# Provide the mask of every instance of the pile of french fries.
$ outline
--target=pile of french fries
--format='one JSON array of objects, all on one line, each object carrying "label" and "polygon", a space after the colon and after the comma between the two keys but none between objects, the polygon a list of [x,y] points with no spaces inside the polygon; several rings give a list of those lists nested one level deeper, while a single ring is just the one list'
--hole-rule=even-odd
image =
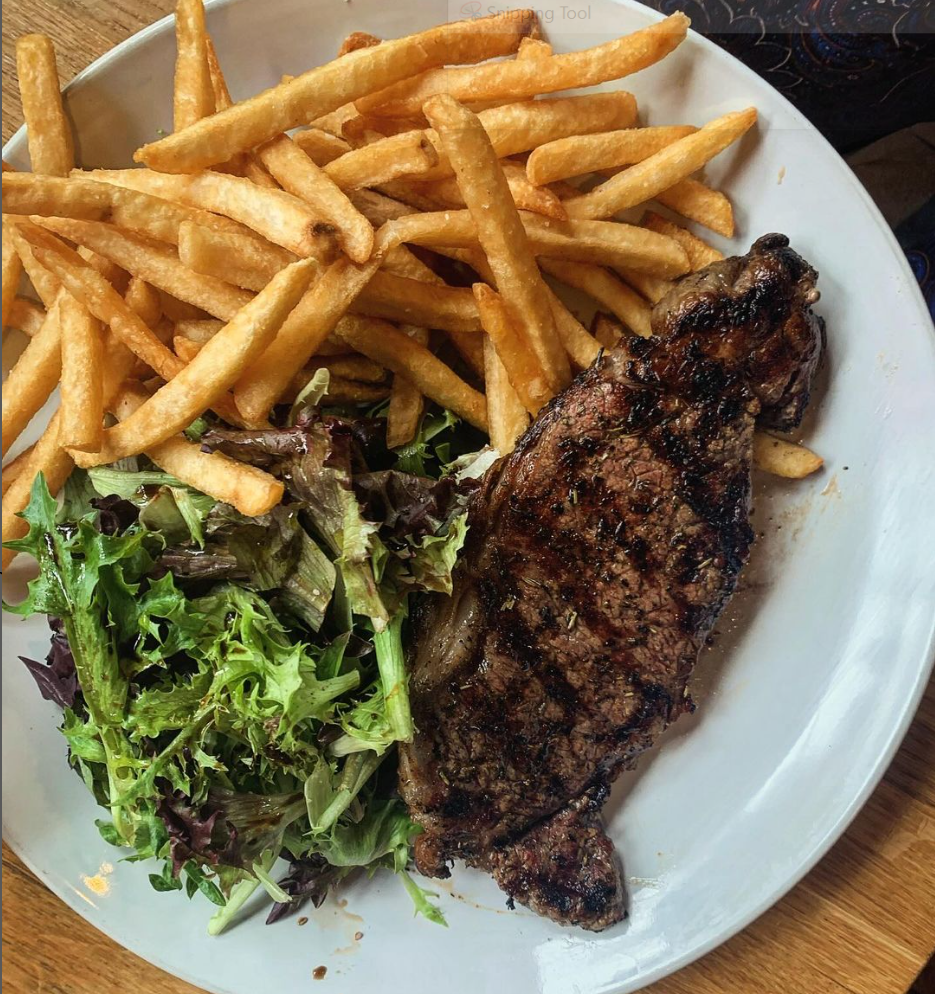
[{"label": "pile of french fries", "polygon": [[[143,452],[165,471],[252,516],[279,502],[283,485],[269,474],[196,446],[181,431],[209,409],[230,424],[261,428],[276,405],[292,400],[319,368],[329,369],[331,403],[389,401],[387,434],[391,447],[412,439],[428,398],[488,433],[493,447],[506,454],[543,406],[621,335],[650,335],[652,308],[681,276],[723,256],[680,224],[649,210],[637,224],[615,220],[619,213],[655,201],[680,217],[729,238],[735,231],[730,200],[694,174],[755,124],[754,108],[727,114],[705,124],[639,127],[636,100],[626,91],[550,96],[623,78],[663,59],[685,39],[689,19],[678,13],[630,35],[572,54],[553,54],[531,10],[448,24],[389,42],[357,31],[346,39],[336,59],[239,103],[232,100],[206,27],[202,0],[178,0],[173,133],[136,151],[137,169],[78,171],[50,39],[36,34],[18,40],[17,61],[32,172],[3,171],[3,326],[29,338],[3,389],[3,454],[58,387],[61,405],[36,443],[3,468],[3,539],[19,537],[32,481],[41,472],[54,493],[76,465],[91,467]],[[820,467],[821,459],[799,445],[761,436],[755,453],[761,468],[798,478]],[[582,291],[595,301],[599,314],[586,329],[552,289],[556,283]],[[473,285],[450,285],[443,274],[472,272]],[[18,294],[24,273],[32,289]]]}]

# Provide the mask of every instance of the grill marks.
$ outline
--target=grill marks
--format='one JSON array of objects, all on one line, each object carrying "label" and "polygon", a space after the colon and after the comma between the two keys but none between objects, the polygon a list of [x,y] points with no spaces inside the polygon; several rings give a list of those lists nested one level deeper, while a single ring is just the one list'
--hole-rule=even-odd
[{"label": "grill marks", "polygon": [[809,309],[816,274],[775,235],[759,241],[748,257],[727,260],[683,281],[655,310],[653,339],[630,339],[600,358],[542,413],[511,456],[490,470],[472,504],[469,535],[453,599],[440,598],[422,607],[412,683],[413,710],[419,735],[401,754],[400,788],[425,832],[416,840],[416,863],[425,874],[447,875],[447,862],[458,856],[492,871],[509,894],[558,920],[600,929],[623,915],[623,893],[613,851],[597,819],[603,787],[683,711],[692,708],[684,688],[700,649],[734,586],[753,537],[748,521],[753,419],[789,424],[801,415],[820,350],[821,326]]}]

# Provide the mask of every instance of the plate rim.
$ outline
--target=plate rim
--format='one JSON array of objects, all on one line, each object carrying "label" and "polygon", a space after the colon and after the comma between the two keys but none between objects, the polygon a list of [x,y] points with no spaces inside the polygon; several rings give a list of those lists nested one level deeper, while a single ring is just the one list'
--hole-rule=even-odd
[{"label": "plate rim", "polygon": [[[640,980],[640,990],[679,971],[723,945],[777,904],[824,858],[849,827],[880,784],[913,723],[935,668],[935,621],[933,617],[916,680],[881,752],[865,775],[861,787],[805,855],[791,874],[753,907],[733,916],[712,936],[702,938],[663,965],[653,968]],[[892,253],[897,269],[909,287],[909,298],[930,326],[927,338],[935,367],[935,327],[919,284],[894,233],[859,178],[825,136],[784,95],[742,61],[698,31],[690,28],[688,39],[719,59],[728,59],[739,77],[769,88],[787,112],[812,139],[818,138],[826,158],[829,154],[844,182],[858,197]],[[161,958],[127,946],[106,932],[78,901],[73,902],[65,888],[58,887],[54,877],[42,869],[17,844],[8,839],[5,818],[3,836],[16,855],[50,891],[89,924],[118,945],[166,973],[196,986],[203,984]],[[136,32],[108,50],[75,75],[62,90],[65,95],[154,37],[170,30],[176,15],[171,12]],[[617,6],[624,7],[650,25],[665,18],[663,14],[634,0],[607,0]],[[4,159],[11,145],[18,151],[25,143],[26,126],[24,122],[1,148]],[[205,0],[206,12],[246,2],[251,0]],[[234,990],[211,983],[205,990],[217,994],[237,994]]]}]

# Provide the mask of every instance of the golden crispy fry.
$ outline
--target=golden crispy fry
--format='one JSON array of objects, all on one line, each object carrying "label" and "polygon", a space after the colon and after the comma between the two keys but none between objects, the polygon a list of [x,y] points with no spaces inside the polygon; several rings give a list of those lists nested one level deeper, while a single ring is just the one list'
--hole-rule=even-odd
[{"label": "golden crispy fry", "polygon": [[[346,124],[360,116],[352,103],[347,103],[309,122],[311,128],[322,130],[336,136],[343,137],[343,129]],[[283,82],[291,81],[294,77],[284,77]]]},{"label": "golden crispy fry", "polygon": [[48,313],[39,305],[26,297],[14,297],[9,315],[9,326],[21,331],[30,338],[34,337],[38,332]]},{"label": "golden crispy fry", "polygon": [[361,355],[348,355],[337,357],[320,357],[313,359],[307,368],[309,375],[313,374],[316,369],[323,368],[328,369],[331,374],[342,379],[365,383],[378,384],[385,383],[387,376],[387,370],[377,363]]},{"label": "golden crispy fry", "polygon": [[234,390],[235,401],[244,418],[251,423],[265,419],[273,406],[284,393],[295,372],[303,367],[334,329],[337,322],[380,266],[387,244],[378,236],[374,254],[367,263],[360,266],[345,258],[338,259],[328,267],[300,301],[270,345],[241,377]]},{"label": "golden crispy fry", "polygon": [[215,46],[211,37],[206,34],[205,38],[206,58],[214,102],[214,111],[224,110],[232,105],[233,101],[220,64]]},{"label": "golden crispy fry", "polygon": [[223,326],[223,322],[211,319],[205,320],[186,320],[177,322],[174,327],[175,335],[185,338],[197,344],[202,345],[212,338]]},{"label": "golden crispy fry", "polygon": [[6,453],[52,393],[59,381],[61,373],[61,332],[60,313],[61,301],[58,297],[50,309],[41,328],[30,341],[11,370],[4,384],[2,410],[2,455]]},{"label": "golden crispy fry", "polygon": [[634,332],[643,337],[651,335],[650,320],[651,309],[642,298],[603,267],[554,259],[540,258],[541,269],[567,285],[583,291],[618,317]]},{"label": "golden crispy fry", "polygon": [[[394,375],[387,412],[386,443],[388,448],[394,448],[404,445],[413,439],[419,427],[424,410],[424,398],[418,387],[409,379],[401,375]],[[401,324],[400,331],[407,335],[420,345],[427,348],[429,344],[429,332],[425,329]]]},{"label": "golden crispy fry", "polygon": [[394,326],[373,318],[346,316],[339,321],[336,330],[340,337],[358,351],[389,369],[394,373],[408,378],[423,394],[442,406],[450,409],[483,431],[487,428],[486,404],[484,396],[467,384],[427,349]]},{"label": "golden crispy fry", "polygon": [[534,59],[547,59],[554,53],[551,45],[543,39],[531,37],[526,37],[521,42],[516,55],[517,60]]},{"label": "golden crispy fry", "polygon": [[363,48],[369,48],[381,44],[381,39],[373,35],[366,32],[354,31],[345,38],[340,47],[337,54],[340,57]]},{"label": "golden crispy fry", "polygon": [[724,259],[723,253],[711,246],[703,240],[686,229],[651,211],[647,211],[641,222],[644,227],[672,238],[679,242],[685,250],[689,258],[692,271],[701,269],[714,262]]},{"label": "golden crispy fry", "polygon": [[16,223],[8,223],[8,232],[19,256],[29,280],[47,311],[51,309],[58,295],[60,285],[57,279],[36,261],[31,245],[22,233],[30,228],[29,222],[23,222],[17,219]]},{"label": "golden crispy fry", "polygon": [[[391,391],[387,385],[378,385],[349,380],[336,376],[331,376],[326,396],[330,404],[367,404],[372,405],[388,398]],[[281,398],[284,403],[292,403],[308,384],[309,373],[301,371],[292,378]]]},{"label": "golden crispy fry", "polygon": [[482,331],[481,325],[473,295],[469,289],[433,284],[378,270],[350,308],[353,312],[389,320],[458,333]]},{"label": "golden crispy fry", "polygon": [[554,318],[545,295],[544,284],[518,211],[489,138],[477,116],[446,95],[431,99],[424,109],[455,169],[461,191],[477,231],[478,240],[486,255],[507,308],[529,346],[536,354],[551,390],[556,393],[570,382],[571,376],[567,358],[555,328]]},{"label": "golden crispy fry", "polygon": [[[629,127],[636,122],[637,108],[635,98],[628,92],[616,92],[510,103],[479,112],[478,116],[499,158],[526,152],[540,145],[566,136]],[[435,131],[430,129],[424,132],[439,154],[438,164],[416,177],[421,181],[433,181],[453,176],[453,170]],[[387,140],[373,143],[369,155],[383,157]]]},{"label": "golden crispy fry", "polygon": [[756,469],[778,476],[791,479],[801,479],[819,470],[823,465],[823,459],[805,446],[759,431],[754,434],[753,451],[753,461]]},{"label": "golden crispy fry", "polygon": [[[26,459],[18,476],[4,494],[2,502],[2,541],[6,542],[26,536],[28,524],[19,514],[28,504],[33,483],[38,474],[43,473],[50,492],[55,495],[64,484],[70,474],[74,464],[70,456],[62,448],[58,440],[60,420],[60,415],[56,413]],[[2,566],[5,570],[17,553],[4,547],[2,551]]]},{"label": "golden crispy fry", "polygon": [[260,291],[275,274],[296,260],[296,256],[286,250],[268,243],[259,243],[255,240],[231,233],[214,231],[197,224],[185,223],[179,229],[179,260],[194,272],[213,277],[246,289]]},{"label": "golden crispy fry", "polygon": [[487,411],[491,446],[503,456],[512,451],[518,438],[527,429],[530,417],[509,380],[506,370],[498,355],[491,339],[485,336],[484,341],[485,375]]},{"label": "golden crispy fry", "polygon": [[694,221],[725,237],[730,238],[734,236],[734,218],[731,203],[725,195],[692,178],[687,178],[668,189],[656,194],[655,199],[660,203],[686,218]]},{"label": "golden crispy fry", "polygon": [[566,137],[540,146],[533,150],[527,162],[526,169],[529,181],[537,187],[571,177],[634,164],[660,151],[678,140],[698,130],[693,126],[662,126],[630,129]]},{"label": "golden crispy fry", "polygon": [[318,166],[286,135],[282,134],[257,150],[258,158],[285,190],[304,201],[320,216],[336,228],[340,244],[348,256],[355,262],[365,262],[373,249],[373,227],[351,203],[329,174]]},{"label": "golden crispy fry", "polygon": [[263,188],[280,191],[281,187],[269,172],[258,160],[253,153],[244,153],[243,176],[255,185]]},{"label": "golden crispy fry", "polygon": [[46,35],[30,34],[18,39],[16,45],[16,62],[24,118],[26,123],[30,160],[33,172],[65,177],[74,165],[73,140],[62,102],[54,49],[51,41]]},{"label": "golden crispy fry", "polygon": [[70,240],[87,247],[121,265],[129,272],[171,295],[205,310],[212,315],[227,321],[252,298],[250,294],[218,279],[194,273],[180,261],[177,254],[171,247],[152,242],[102,223],[49,218],[36,220],[44,227]]},{"label": "golden crispy fry", "polygon": [[[560,220],[567,220],[567,213],[559,197],[549,189],[539,189],[530,182],[523,164],[505,158],[501,164],[515,204],[517,208]],[[422,190],[431,198],[456,207],[464,207],[464,201],[455,177],[433,182],[425,185]]]},{"label": "golden crispy fry", "polygon": [[188,363],[197,355],[203,344],[197,343],[183,336],[175,335],[172,340],[172,346],[175,353],[183,362]]},{"label": "golden crispy fry", "polygon": [[435,147],[424,131],[412,131],[388,137],[349,152],[343,156],[328,163],[324,168],[329,177],[343,190],[352,190],[383,184],[403,176],[424,174],[437,164],[439,160]]},{"label": "golden crispy fry", "polygon": [[563,347],[572,363],[579,369],[585,369],[593,362],[600,350],[599,343],[568,309],[553,291],[546,285],[546,294],[553,314],[558,335]]},{"label": "golden crispy fry", "polygon": [[385,116],[407,116],[422,108],[426,100],[443,93],[462,101],[479,101],[528,98],[539,94],[594,85],[624,77],[660,61],[684,40],[690,21],[684,14],[678,13],[637,32],[593,48],[543,59],[528,59],[498,62],[466,68],[438,69],[413,77],[357,100],[356,105],[360,112],[376,111]]},{"label": "golden crispy fry", "polygon": [[[203,452],[200,445],[190,442],[181,435],[175,435],[160,443],[148,447],[145,454],[160,468],[190,486],[236,508],[242,514],[249,516],[265,514],[280,502],[284,489],[282,483],[264,471],[230,458],[218,452],[211,453]],[[121,421],[135,414],[151,397],[141,386],[127,385],[117,397],[112,407],[113,412]]]},{"label": "golden crispy fry", "polygon": [[[535,255],[623,268],[629,268],[662,276],[681,275],[689,270],[688,256],[679,244],[670,238],[639,227],[615,222],[582,220],[554,221],[529,212],[521,212],[520,216],[530,247]],[[392,224],[401,241],[432,248],[456,247],[469,248],[478,246],[478,233],[473,218],[465,210],[404,215]]]},{"label": "golden crispy fry", "polygon": [[174,80],[173,111],[174,129],[178,131],[215,112],[215,95],[209,67],[205,14],[202,0],[178,0],[176,7],[176,45],[177,51]]},{"label": "golden crispy fry", "polygon": [[27,464],[29,457],[33,450],[34,446],[30,446],[13,459],[3,465],[2,472],[2,491],[4,495],[15,481],[20,478]]},{"label": "golden crispy fry", "polygon": [[617,272],[627,283],[649,301],[654,304],[658,303],[674,286],[672,282],[655,276],[618,266]]},{"label": "golden crispy fry", "polygon": [[351,146],[343,139],[321,129],[311,128],[293,134],[292,138],[295,144],[318,166],[322,167],[351,151]]},{"label": "golden crispy fry", "polygon": [[222,214],[261,234],[270,241],[294,252],[301,257],[321,257],[333,252],[333,230],[304,203],[290,193],[259,187],[247,178],[211,171],[191,176],[162,174],[142,169],[110,170],[106,177],[107,181],[169,200],[175,200],[188,206]]},{"label": "golden crispy fry", "polygon": [[18,255],[8,222],[4,220],[2,226],[2,318],[1,322],[4,332],[10,323],[11,313],[23,272],[22,261]]},{"label": "golden crispy fry", "polygon": [[252,148],[279,134],[308,122],[366,94],[433,67],[448,64],[471,63],[515,52],[522,38],[536,27],[535,15],[511,10],[503,15],[445,24],[424,32],[345,55],[331,63],[312,70],[139,150],[134,159],[160,171],[192,172],[229,159],[235,154]]},{"label": "golden crispy fry", "polygon": [[553,395],[539,360],[523,339],[520,329],[498,293],[484,283],[477,283],[472,287],[485,331],[491,340],[506,370],[510,381],[526,409],[534,415]]},{"label": "golden crispy fry", "polygon": [[613,317],[603,312],[596,312],[592,324],[591,332],[603,348],[610,349],[620,340],[625,330],[623,324]]},{"label": "golden crispy fry", "polygon": [[162,316],[162,306],[159,292],[149,284],[135,276],[131,278],[124,296],[125,302],[141,319],[149,328],[155,329]]},{"label": "golden crispy fry", "polygon": [[99,273],[121,294],[125,293],[129,285],[130,275],[117,264],[81,245],[78,250],[80,257]]},{"label": "golden crispy fry", "polygon": [[444,280],[402,244],[393,248],[387,255],[384,261],[383,270],[394,275],[438,285],[444,285]]},{"label": "golden crispy fry", "polygon": [[420,114],[420,119],[401,118],[397,119],[386,118],[373,115],[359,115],[354,116],[343,122],[340,129],[341,135],[352,147],[356,148],[404,133],[424,130],[426,122]]},{"label": "golden crispy fry", "polygon": [[708,123],[696,132],[680,139],[656,153],[615,175],[590,192],[565,202],[570,217],[595,219],[608,217],[656,197],[703,166],[752,127],[758,115],[754,107],[742,111],[729,113]]},{"label": "golden crispy fry", "polygon": [[74,296],[95,318],[109,325],[120,342],[162,377],[168,379],[176,375],[181,369],[176,359],[103,276],[82,260],[78,254],[53,236],[44,232],[33,242],[36,258],[59,278],[70,296]]},{"label": "golden crispy fry", "polygon": [[232,318],[225,327],[204,346],[193,360],[126,420],[107,430],[99,454],[77,457],[80,465],[99,465],[145,450],[164,441],[183,429],[208,408],[216,404],[270,342],[303,293],[311,276],[312,264],[303,259],[276,276],[262,292]]},{"label": "golden crispy fry", "polygon": [[164,290],[157,288],[164,319],[173,323],[185,320],[199,320],[209,318],[208,312],[201,308],[189,302],[176,297]]},{"label": "golden crispy fry", "polygon": [[61,406],[60,442],[63,447],[92,451],[99,449],[103,433],[103,332],[100,322],[91,315],[84,305],[68,292],[62,294],[59,310],[62,370],[60,388]]},{"label": "golden crispy fry", "polygon": [[388,221],[413,214],[417,212],[413,207],[376,191],[368,190],[360,190],[349,193],[349,199],[374,226],[378,228]]}]

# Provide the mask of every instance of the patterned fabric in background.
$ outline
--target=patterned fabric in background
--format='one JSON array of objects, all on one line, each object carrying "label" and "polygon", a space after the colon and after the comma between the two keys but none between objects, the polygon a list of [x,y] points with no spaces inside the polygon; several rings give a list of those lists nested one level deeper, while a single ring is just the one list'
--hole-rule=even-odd
[{"label": "patterned fabric in background", "polygon": [[[935,0],[642,0],[665,15],[681,10],[690,15],[693,27],[749,66],[794,104],[842,154],[857,153],[848,159],[893,225],[935,320],[935,150],[925,141],[916,144],[917,159],[908,168],[891,170],[886,178],[860,169],[856,163],[867,147],[906,149],[897,132],[935,120]],[[897,199],[916,203],[910,216],[891,209],[893,183],[907,187]]]}]

